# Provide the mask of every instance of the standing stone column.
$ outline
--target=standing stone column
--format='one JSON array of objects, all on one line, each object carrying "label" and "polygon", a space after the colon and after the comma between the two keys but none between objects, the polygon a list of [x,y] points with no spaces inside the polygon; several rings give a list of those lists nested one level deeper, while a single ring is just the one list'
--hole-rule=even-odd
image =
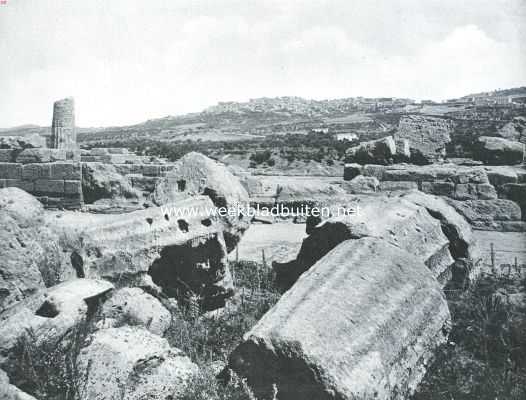
[{"label": "standing stone column", "polygon": [[76,149],[76,133],[75,126],[74,103],[74,98],[67,98],[54,102],[52,126],[52,148],[69,149]]}]

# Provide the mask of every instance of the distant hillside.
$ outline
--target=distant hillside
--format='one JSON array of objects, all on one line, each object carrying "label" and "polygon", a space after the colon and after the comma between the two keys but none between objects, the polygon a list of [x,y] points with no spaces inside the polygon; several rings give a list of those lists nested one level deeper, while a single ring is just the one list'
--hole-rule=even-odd
[{"label": "distant hillside", "polygon": [[[178,116],[168,116],[129,126],[98,128],[78,128],[78,141],[87,145],[101,145],[118,142],[124,144],[148,139],[165,142],[190,140],[195,141],[218,141],[225,142],[258,139],[271,135],[319,133],[342,134],[352,133],[357,135],[361,140],[384,136],[395,129],[401,114],[416,113],[454,118],[469,119],[478,118],[480,112],[468,104],[418,104],[410,99],[386,98],[365,98],[361,97],[326,100],[310,100],[299,97],[253,98],[247,102],[223,102],[199,112]],[[50,134],[50,128],[30,125],[0,130],[0,135]],[[463,97],[512,95],[526,93],[526,87],[493,91],[489,94],[474,94]],[[514,113],[503,113],[500,109],[498,114],[510,119]]]}]

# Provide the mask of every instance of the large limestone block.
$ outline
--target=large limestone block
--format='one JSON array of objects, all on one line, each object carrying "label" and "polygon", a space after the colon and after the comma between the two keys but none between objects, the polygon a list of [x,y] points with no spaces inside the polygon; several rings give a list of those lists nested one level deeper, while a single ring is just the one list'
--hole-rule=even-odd
[{"label": "large limestone block", "polygon": [[16,158],[16,162],[21,163],[45,163],[51,161],[51,154],[50,149],[40,148],[29,148],[31,149],[26,149],[21,152]]},{"label": "large limestone block", "polygon": [[0,178],[5,179],[21,179],[22,177],[22,170],[23,168],[21,164],[15,163],[0,163]]},{"label": "large limestone block", "polygon": [[236,246],[245,230],[250,226],[250,218],[246,210],[249,202],[249,196],[239,179],[230,172],[225,165],[219,163],[199,153],[190,152],[176,162],[172,170],[166,173],[166,177],[157,184],[153,198],[155,203],[160,205],[197,195],[208,195],[217,207],[226,208],[233,211],[221,219],[225,225],[224,236],[228,251],[232,251]]},{"label": "large limestone block", "polygon": [[518,175],[516,167],[504,166],[492,166],[490,167],[485,167],[486,172],[489,180],[492,185],[498,188],[500,186],[509,183],[518,183]]},{"label": "large limestone block", "polygon": [[118,326],[124,323],[131,325],[139,325],[144,327],[152,333],[162,336],[169,327],[171,323],[171,314],[155,297],[145,292],[140,288],[124,288],[115,292],[104,304],[102,308],[101,315],[103,319],[103,326]]},{"label": "large limestone block", "polygon": [[404,139],[409,141],[411,156],[411,161],[416,164],[429,164],[440,160],[444,158],[446,154],[446,146],[451,140],[450,134],[453,132],[454,126],[450,120],[432,117],[416,115],[404,116],[400,119],[397,131],[394,137],[395,141]]},{"label": "large limestone block", "polygon": [[239,374],[247,378],[249,384],[260,399],[340,399],[405,399],[412,393],[423,376],[436,348],[447,340],[450,317],[446,301],[438,283],[420,259],[383,240],[375,238],[344,241],[315,264],[244,337],[244,341],[235,349],[230,358],[230,366]]},{"label": "large limestone block", "polygon": [[51,179],[51,165],[53,164],[47,163],[31,163],[23,165],[22,176],[23,180],[33,181],[39,179]]},{"label": "large limestone block", "polygon": [[375,140],[360,143],[359,145],[348,149],[346,152],[346,159],[352,162],[363,164],[379,164],[383,165],[392,163],[396,157],[397,147],[395,142],[392,136],[387,136],[387,137]]},{"label": "large limestone block", "polygon": [[375,177],[366,177],[362,175],[359,175],[349,181],[345,181],[342,186],[346,192],[352,194],[356,194],[369,193],[378,191],[380,183]]},{"label": "large limestone block", "polygon": [[7,188],[7,187],[11,187],[18,188],[26,192],[32,193],[35,189],[35,185],[33,181],[29,180],[19,179],[6,179],[2,181],[4,182],[3,186]]},{"label": "large limestone block", "polygon": [[[0,366],[10,368],[10,357],[14,356],[13,351],[21,339],[25,337],[30,340],[36,340],[33,344],[37,347],[44,345],[60,345],[69,333],[84,321],[89,311],[89,307],[96,304],[96,300],[104,296],[113,289],[113,285],[107,281],[87,279],[75,279],[57,285],[51,288],[43,290],[37,293],[0,315]],[[32,336],[27,336],[30,332]]]},{"label": "large limestone block", "polygon": [[311,234],[304,239],[299,253],[296,259],[288,263],[274,263],[273,266],[277,274],[277,280],[280,286],[285,289],[291,286],[303,272],[310,268],[313,264],[344,240],[366,237],[381,238],[419,257],[431,270],[435,277],[445,284],[449,278],[449,268],[454,261],[449,251],[449,241],[442,231],[440,221],[432,217],[425,208],[399,197],[375,197],[371,196],[359,203],[357,213],[346,216],[339,216],[327,219],[311,230]]},{"label": "large limestone block", "polygon": [[224,226],[223,222],[210,198],[205,196],[196,196],[178,202],[122,214],[95,214],[67,212],[56,214],[52,213],[46,214],[46,223],[53,230],[61,233],[61,241],[66,254],[71,260],[71,264],[82,276],[106,279],[130,286],[142,285],[143,279],[150,275],[155,283],[163,288],[171,296],[181,296],[190,291],[202,297],[203,307],[213,309],[224,305],[224,300],[234,294],[226,257],[227,252],[223,235]]},{"label": "large limestone block", "polygon": [[100,330],[91,336],[88,346],[82,349],[78,358],[79,371],[86,376],[85,384],[81,385],[80,400],[109,400],[178,399],[183,392],[190,379],[197,371],[197,366],[178,349],[170,347],[166,339],[161,338],[140,327],[120,327]]},{"label": "large limestone block", "polygon": [[19,152],[18,150],[12,149],[6,149],[0,148],[0,162],[4,163],[5,162],[9,163],[11,162],[15,162],[17,156]]},{"label": "large limestone block", "polygon": [[11,187],[0,190],[0,255],[0,312],[29,296],[48,285],[57,283],[57,276],[60,272],[62,262],[58,236],[46,227],[42,217],[44,213],[42,204],[29,194],[18,188]]},{"label": "large limestone block", "polygon": [[499,222],[521,221],[521,209],[519,205],[511,200],[501,199],[496,200],[468,200],[464,201],[448,200],[449,203],[463,216],[469,221],[471,225],[480,229],[497,230],[501,230],[503,225]]},{"label": "large limestone block", "polygon": [[359,164],[355,163],[346,163],[344,167],[344,180],[347,181],[351,180],[357,176],[362,174],[362,170],[363,166]]},{"label": "large limestone block", "polygon": [[443,231],[449,241],[449,250],[455,261],[452,273],[452,279],[456,282],[461,283],[465,283],[467,279],[472,280],[476,279],[481,271],[483,258],[475,239],[470,225],[463,216],[459,214],[456,210],[443,199],[439,197],[427,195],[418,191],[414,191],[403,195],[404,199],[426,208],[430,215],[439,220]]},{"label": "large limestone block", "polygon": [[475,144],[474,155],[474,159],[482,161],[486,164],[495,165],[508,165],[519,164],[524,161],[525,144],[518,142],[508,140],[503,138],[493,137],[481,136]]},{"label": "large limestone block", "polygon": [[85,203],[90,204],[102,199],[121,200],[130,199],[130,200],[139,198],[139,193],[133,188],[129,178],[117,173],[114,166],[110,164],[98,163],[82,163],[82,183]]},{"label": "large limestone block", "polygon": [[310,204],[323,204],[345,195],[345,190],[338,185],[328,182],[324,183],[301,180],[291,181],[282,184],[278,182],[276,189],[275,202],[281,204],[295,206],[293,205]]}]

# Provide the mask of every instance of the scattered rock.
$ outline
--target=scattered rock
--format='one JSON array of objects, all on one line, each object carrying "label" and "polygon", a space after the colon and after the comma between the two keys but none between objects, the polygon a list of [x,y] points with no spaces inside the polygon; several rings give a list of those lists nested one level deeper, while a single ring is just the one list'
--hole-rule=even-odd
[{"label": "scattered rock", "polygon": [[176,399],[182,394],[189,380],[197,371],[197,366],[178,349],[171,348],[166,340],[140,327],[120,327],[100,330],[93,334],[89,341],[89,345],[82,349],[78,357],[79,371],[87,377],[85,384],[81,387],[80,400],[109,400]]},{"label": "scattered rock", "polygon": [[162,336],[169,327],[171,322],[171,314],[161,303],[161,302],[151,295],[146,293],[140,288],[124,288],[115,292],[103,305],[101,315],[103,319],[102,323],[104,327],[120,326],[124,324],[142,326],[154,334]]},{"label": "scattered rock", "polygon": [[299,276],[342,241],[367,237],[381,238],[419,257],[432,271],[435,277],[445,284],[449,278],[449,268],[454,262],[449,251],[449,241],[442,231],[440,221],[434,218],[422,207],[398,197],[369,197],[367,201],[360,203],[358,213],[352,215],[329,218],[311,230],[310,235],[304,239],[299,253],[296,259],[288,263],[272,263],[276,273],[276,281],[281,288],[286,290],[297,280]]},{"label": "scattered rock", "polygon": [[145,277],[150,274],[155,284],[160,286],[167,295],[178,298],[185,297],[190,291],[201,297],[205,309],[214,309],[223,306],[225,299],[232,296],[233,288],[226,258],[227,253],[223,233],[225,226],[220,217],[216,214],[214,205],[209,197],[195,196],[178,202],[123,214],[110,214],[106,215],[70,212],[58,214],[60,219],[54,213],[46,214],[46,224],[56,232],[61,232],[61,242],[66,253],[75,269],[82,272],[83,276],[106,279],[124,286],[132,286],[142,285]]},{"label": "scattered rock", "polygon": [[480,136],[474,146],[474,158],[490,165],[508,165],[519,164],[524,161],[524,155],[525,145],[522,143],[501,138],[496,137]]},{"label": "scattered rock", "polygon": [[378,238],[366,238],[358,240],[349,240],[340,244],[314,265],[244,337],[244,342],[239,345],[230,356],[230,367],[240,375],[246,377],[256,396],[261,399],[290,399],[405,399],[412,393],[423,376],[435,350],[447,340],[450,317],[447,303],[438,283],[420,259]]},{"label": "scattered rock", "polygon": [[157,184],[153,197],[156,204],[161,205],[198,195],[208,195],[216,207],[222,207],[231,209],[236,211],[223,216],[222,221],[225,225],[224,232],[224,238],[229,252],[235,248],[243,233],[250,226],[250,218],[247,211],[249,196],[238,177],[234,176],[225,166],[199,153],[193,152],[187,154],[175,163],[174,168]]},{"label": "scattered rock", "polygon": [[362,175],[359,175],[349,181],[344,181],[343,187],[347,193],[356,194],[369,193],[378,191],[380,183],[377,178],[373,177],[366,177]]},{"label": "scattered rock", "polygon": [[375,140],[360,143],[359,145],[348,149],[346,153],[346,159],[352,162],[360,164],[380,164],[384,165],[393,163],[397,153],[397,148],[394,140],[392,136],[387,136],[387,137]]},{"label": "scattered rock", "polygon": [[98,300],[105,296],[114,287],[111,283],[99,280],[83,279],[78,279],[65,282],[31,296],[7,311],[0,315],[0,365],[7,370],[12,367],[9,360],[14,356],[13,351],[23,337],[34,341],[33,345],[37,347],[44,345],[60,345],[67,339],[69,334],[84,321],[89,312],[93,312]]}]

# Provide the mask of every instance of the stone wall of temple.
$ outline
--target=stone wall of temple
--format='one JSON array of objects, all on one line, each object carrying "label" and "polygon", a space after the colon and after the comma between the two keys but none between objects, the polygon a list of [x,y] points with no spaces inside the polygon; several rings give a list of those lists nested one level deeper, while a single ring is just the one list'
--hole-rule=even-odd
[{"label": "stone wall of temple", "polygon": [[9,187],[17,187],[35,196],[48,208],[54,208],[77,209],[81,207],[83,203],[82,188],[81,177],[82,179],[81,167],[81,163],[77,161],[66,160],[64,161],[42,162],[0,162],[0,188]]}]

